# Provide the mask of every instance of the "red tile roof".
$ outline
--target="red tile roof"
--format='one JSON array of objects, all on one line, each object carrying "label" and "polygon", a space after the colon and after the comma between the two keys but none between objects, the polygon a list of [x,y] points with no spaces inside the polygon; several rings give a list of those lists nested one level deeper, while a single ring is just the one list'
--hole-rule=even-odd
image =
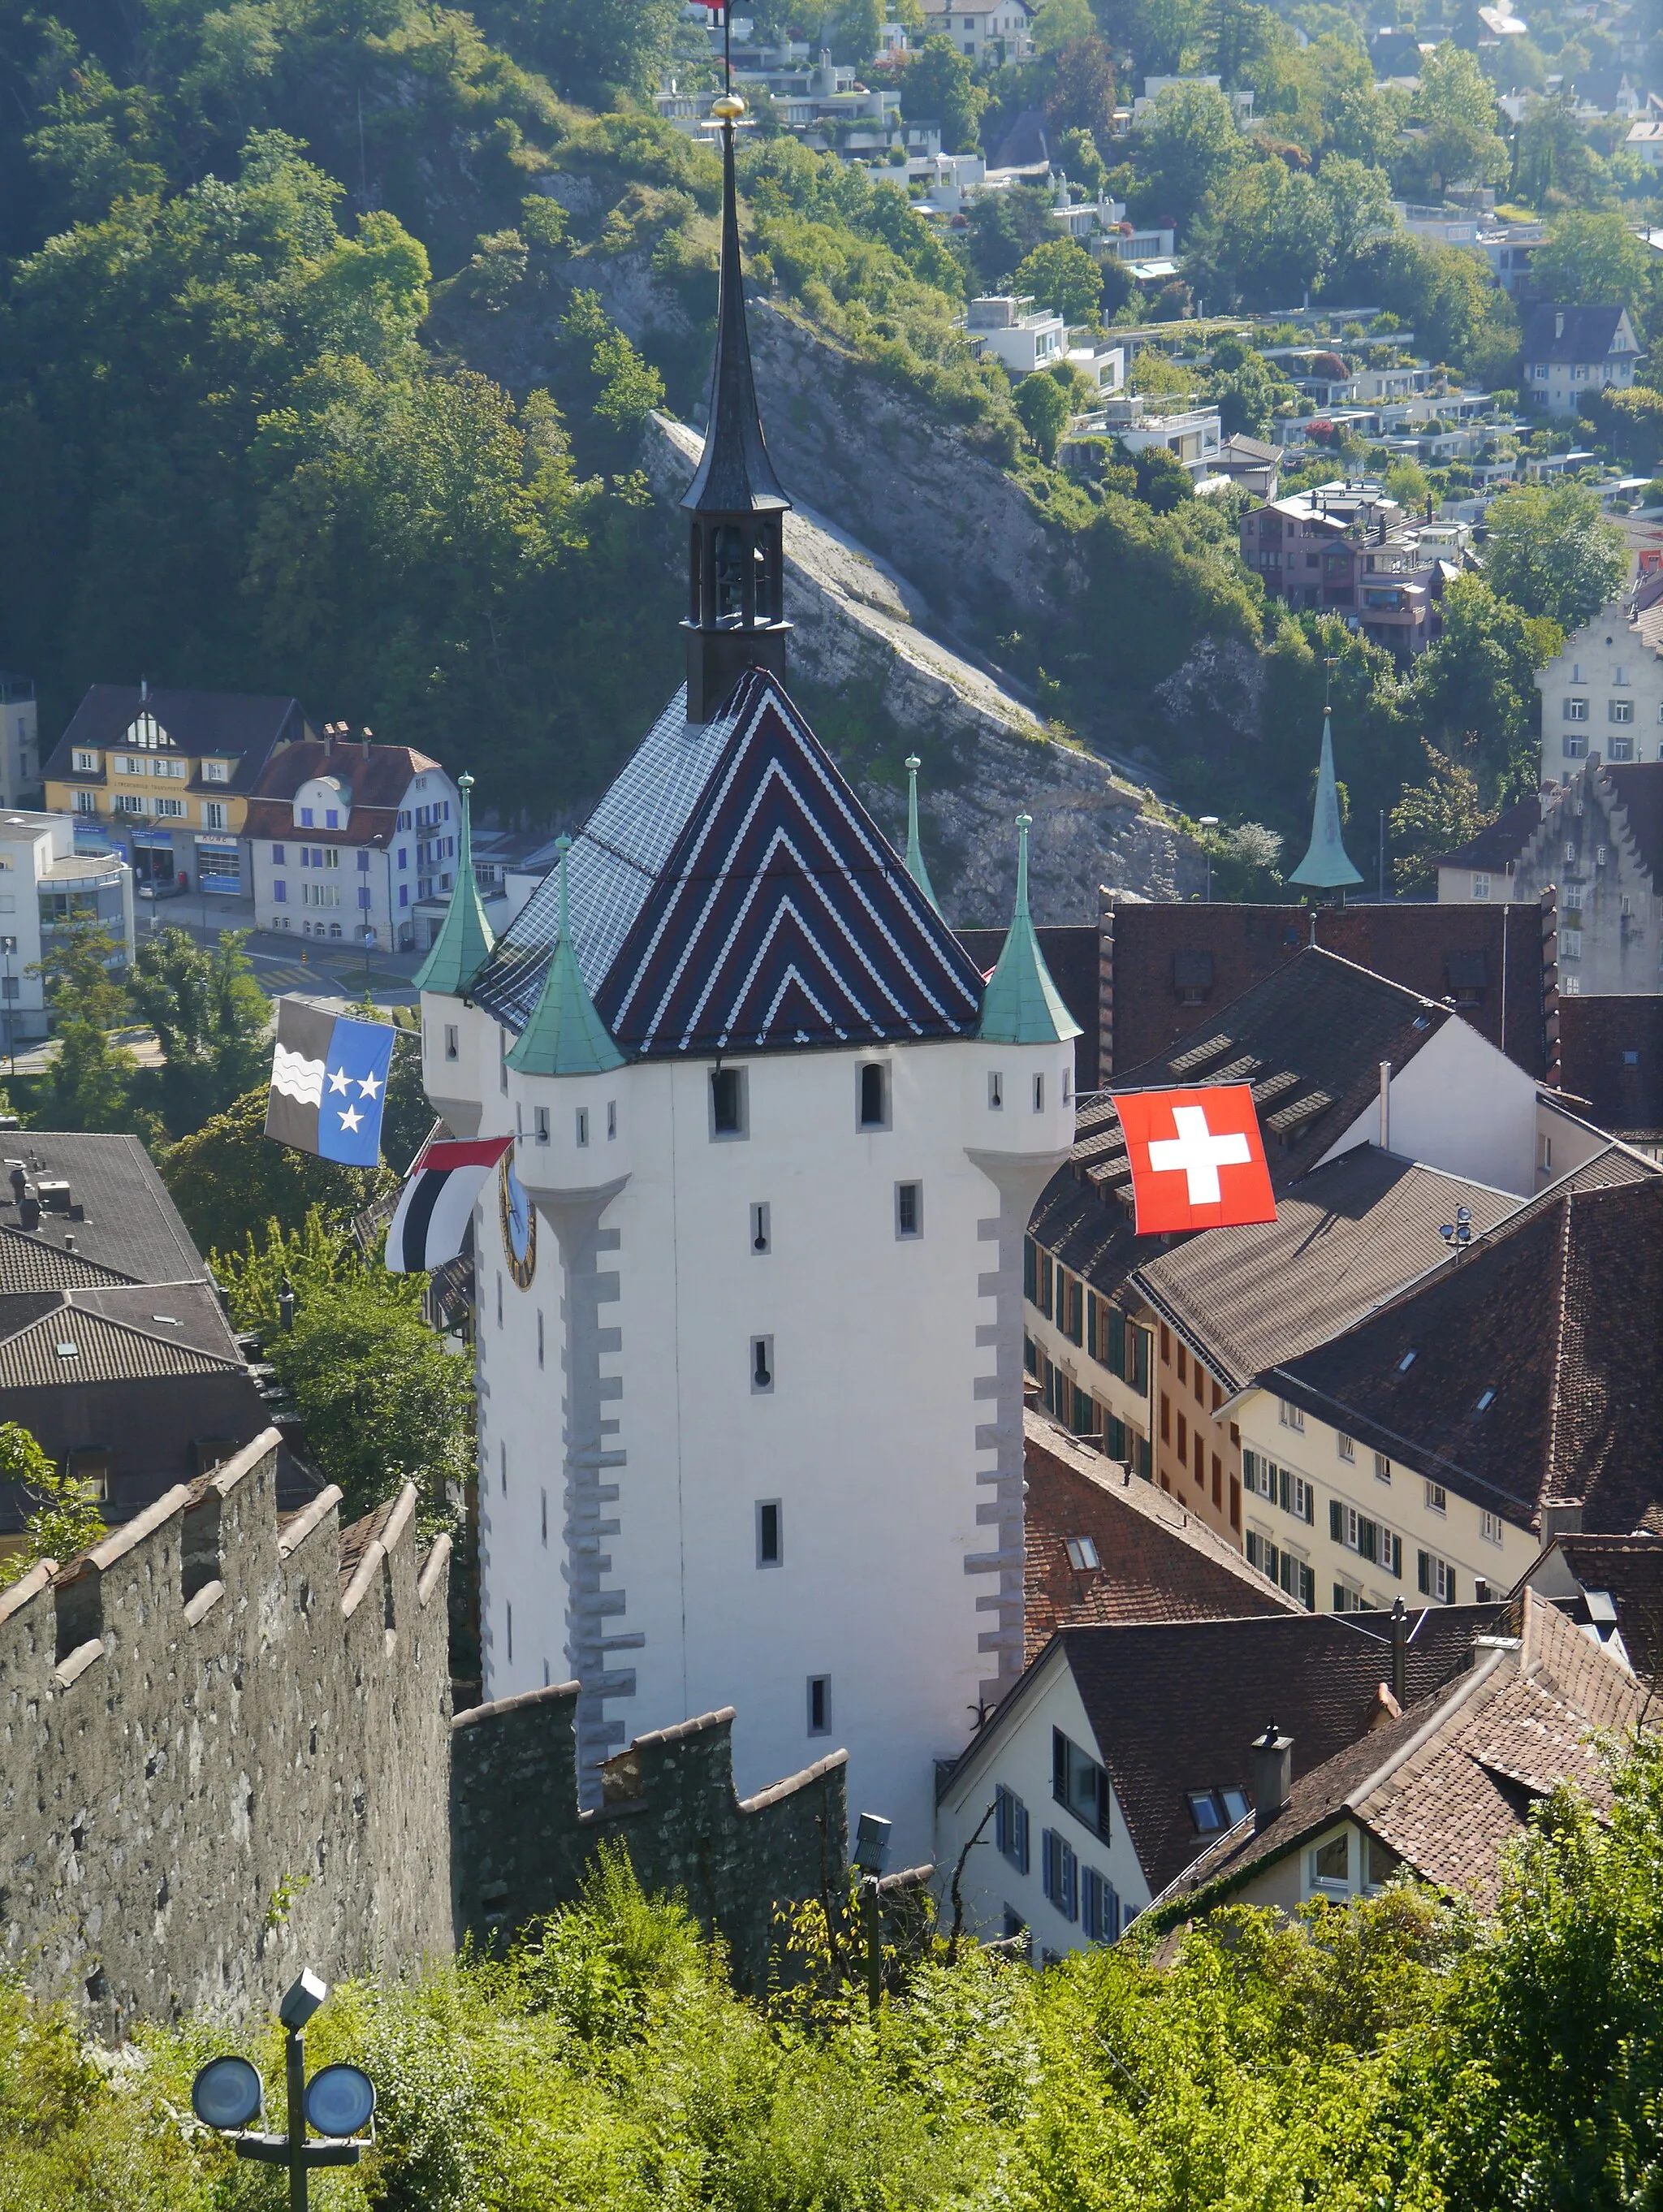
[{"label": "red tile roof", "polygon": [[412,780],[422,772],[440,769],[440,763],[408,746],[347,741],[331,747],[325,740],[308,740],[283,747],[269,763],[248,806],[246,834],[254,838],[282,840],[297,835],[292,804],[304,783],[319,775],[337,775],[351,792],[347,828],[332,830],[311,826],[304,833],[307,839],[326,844],[356,847],[394,830],[398,811]]},{"label": "red tile roof", "polygon": [[[1297,1603],[1245,1561],[1240,1552],[1171,1498],[1030,1410],[1025,1416],[1026,1527],[1026,1647],[1029,1658],[1037,1656],[1056,1629],[1065,1625],[1211,1620],[1299,1612]],[[1089,1538],[1099,1565],[1077,1568],[1069,1558],[1069,1542]]]}]

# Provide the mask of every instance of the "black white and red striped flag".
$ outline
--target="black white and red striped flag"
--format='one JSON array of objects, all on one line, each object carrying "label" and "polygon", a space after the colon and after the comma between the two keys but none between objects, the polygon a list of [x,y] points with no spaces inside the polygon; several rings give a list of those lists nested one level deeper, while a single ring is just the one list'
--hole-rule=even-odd
[{"label": "black white and red striped flag", "polygon": [[388,1231],[385,1250],[387,1272],[411,1273],[432,1270],[460,1255],[479,1192],[514,1143],[512,1135],[473,1141],[443,1139],[428,1143],[413,1164]]}]

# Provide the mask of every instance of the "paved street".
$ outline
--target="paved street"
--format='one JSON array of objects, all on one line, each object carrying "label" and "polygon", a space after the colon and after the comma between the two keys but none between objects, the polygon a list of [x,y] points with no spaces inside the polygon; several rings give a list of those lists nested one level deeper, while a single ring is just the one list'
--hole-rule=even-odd
[{"label": "paved street", "polygon": [[180,926],[203,945],[212,945],[224,929],[249,931],[246,950],[258,981],[269,998],[293,993],[357,1000],[363,996],[367,977],[371,997],[379,1005],[415,1005],[418,999],[412,982],[422,957],[415,951],[396,954],[372,951],[367,962],[361,948],[254,929],[252,902],[193,894],[159,902],[137,902],[137,935],[141,945],[153,927]]}]

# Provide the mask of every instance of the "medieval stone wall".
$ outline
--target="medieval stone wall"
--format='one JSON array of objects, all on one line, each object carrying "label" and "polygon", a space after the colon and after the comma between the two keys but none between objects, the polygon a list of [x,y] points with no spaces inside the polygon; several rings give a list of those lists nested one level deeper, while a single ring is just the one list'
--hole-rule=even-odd
[{"label": "medieval stone wall", "polygon": [[498,1701],[458,1716],[453,1726],[452,1791],[456,1936],[491,1942],[576,1896],[587,1863],[605,1841],[622,1842],[644,1887],[652,1892],[681,1892],[700,1920],[725,1938],[741,1986],[760,1987],[766,1973],[776,1909],[784,1903],[839,1893],[844,1879],[847,1813],[842,1751],[744,1801],[735,1796],[731,1761],[731,1707],[638,1738],[604,1765],[602,1806],[579,1813],[574,1728],[578,1688],[574,1682]]},{"label": "medieval stone wall", "polygon": [[279,1529],[276,1509],[277,1431],[270,1430],[212,1475],[176,1488],[59,1574],[46,1562],[0,1596],[0,1956],[42,1990],[79,1992],[104,2034],[208,2003],[238,2013],[267,2008],[303,1962],[329,1977],[449,1949],[447,1538],[418,1559],[412,1490],[343,1538],[335,1487]]}]

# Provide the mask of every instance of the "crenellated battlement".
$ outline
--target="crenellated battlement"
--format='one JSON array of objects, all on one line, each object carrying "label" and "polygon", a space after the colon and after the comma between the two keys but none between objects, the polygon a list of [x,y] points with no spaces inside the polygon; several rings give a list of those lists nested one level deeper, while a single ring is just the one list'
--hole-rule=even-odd
[{"label": "crenellated battlement", "polygon": [[413,1486],[367,1519],[343,1530],[335,1486],[280,1526],[276,1504],[278,1432],[270,1430],[213,1474],[179,1486],[74,1561],[41,1563],[0,1599],[0,1954],[39,1986],[82,1990],[106,2032],[209,1999],[262,2003],[299,1956],[338,1975],[379,1954],[404,1958],[449,1948],[447,1814],[442,1787],[449,1725],[446,1537],[418,1558]]}]

